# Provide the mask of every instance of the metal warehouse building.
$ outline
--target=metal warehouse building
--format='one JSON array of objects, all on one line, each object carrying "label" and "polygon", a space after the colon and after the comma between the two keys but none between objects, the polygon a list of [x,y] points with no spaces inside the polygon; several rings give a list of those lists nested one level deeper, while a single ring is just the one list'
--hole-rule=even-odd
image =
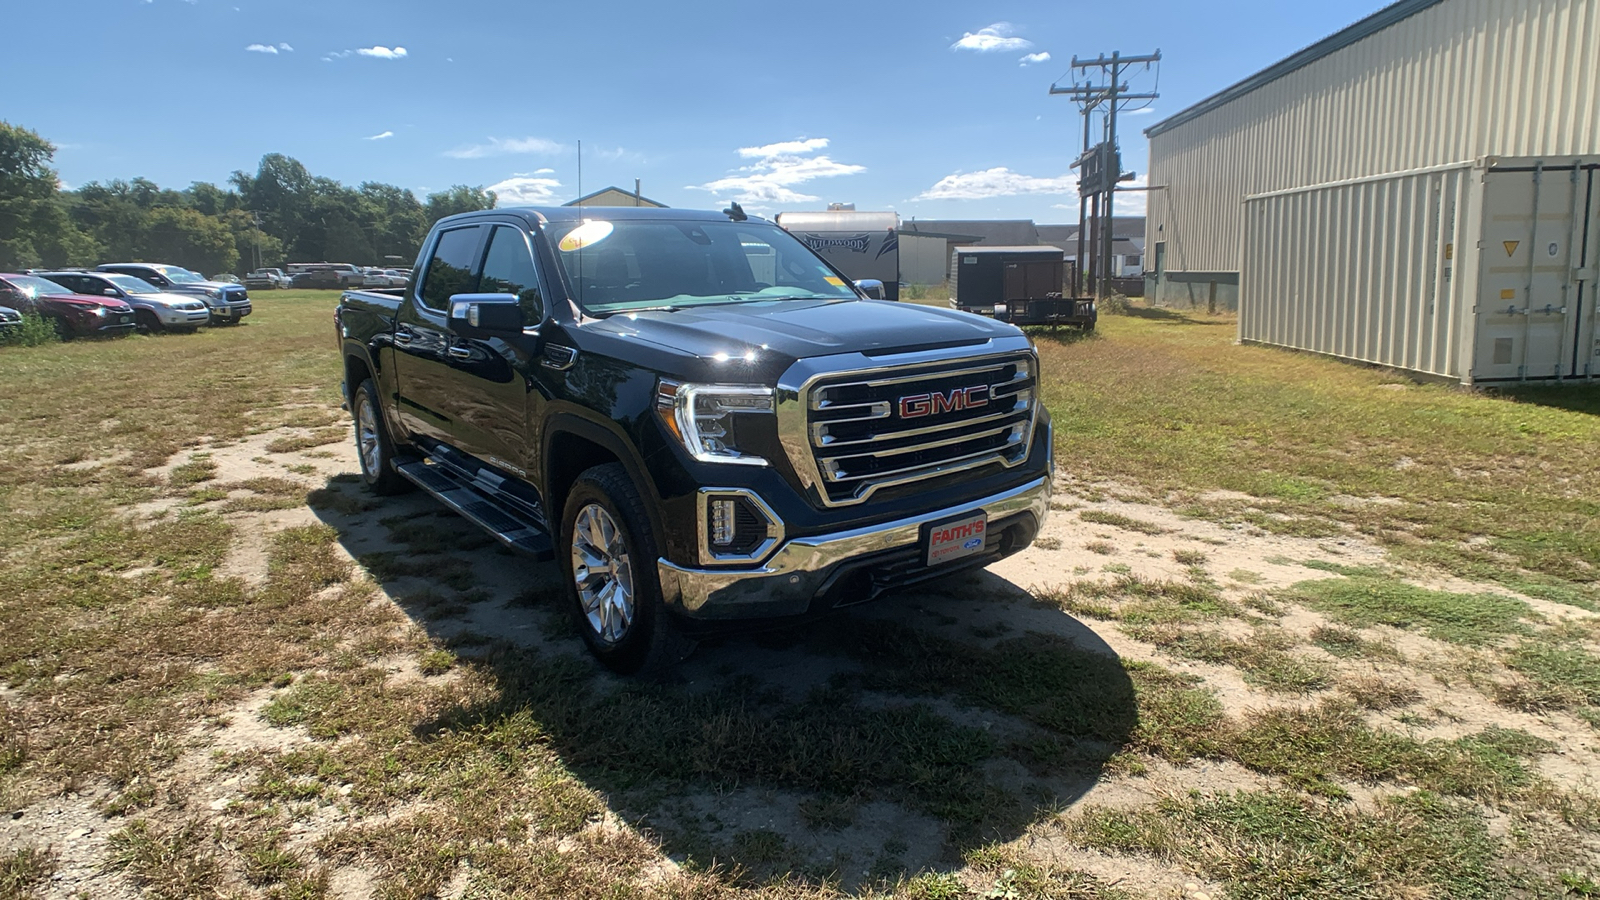
[{"label": "metal warehouse building", "polygon": [[1163,304],[1204,303],[1213,289],[1224,304],[1239,304],[1241,339],[1309,350],[1466,381],[1600,377],[1600,332],[1596,328],[1596,271],[1600,249],[1600,0],[1403,0],[1147,129],[1152,192],[1147,221],[1148,295]]}]

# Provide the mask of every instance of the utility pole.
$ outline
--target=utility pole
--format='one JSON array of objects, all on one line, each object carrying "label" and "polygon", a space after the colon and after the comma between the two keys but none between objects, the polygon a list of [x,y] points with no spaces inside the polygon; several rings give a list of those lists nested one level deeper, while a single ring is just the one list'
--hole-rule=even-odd
[{"label": "utility pole", "polygon": [[[1080,214],[1078,252],[1079,290],[1090,292],[1099,300],[1109,293],[1114,243],[1114,197],[1119,183],[1133,178],[1135,173],[1122,171],[1120,153],[1117,143],[1117,114],[1126,101],[1155,99],[1160,95],[1154,92],[1132,92],[1122,79],[1127,69],[1133,65],[1159,63],[1162,54],[1158,50],[1151,54],[1123,56],[1116,50],[1108,57],[1102,54],[1093,59],[1071,58],[1071,68],[1074,73],[1096,69],[1108,79],[1106,84],[1076,83],[1067,88],[1051,84],[1050,95],[1065,95],[1079,104],[1084,118],[1083,152],[1072,166],[1079,169]],[[1091,118],[1102,106],[1104,121],[1104,138],[1099,145],[1090,146]],[[1087,248],[1084,241],[1086,231],[1090,234]]]}]

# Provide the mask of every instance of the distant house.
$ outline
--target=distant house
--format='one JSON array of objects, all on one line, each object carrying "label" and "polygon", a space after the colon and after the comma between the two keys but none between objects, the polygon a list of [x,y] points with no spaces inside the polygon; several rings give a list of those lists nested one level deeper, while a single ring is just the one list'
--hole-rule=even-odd
[{"label": "distant house", "polygon": [[[1145,217],[1116,217],[1113,221],[1113,262],[1112,269],[1114,277],[1137,277],[1144,273]],[[1062,248],[1068,261],[1075,261],[1077,256],[1078,226],[1074,224],[1060,225],[1036,225],[1040,242]]]},{"label": "distant house", "polygon": [[592,207],[637,207],[668,208],[665,204],[644,197],[636,192],[631,192],[615,186],[609,186],[564,204],[569,207],[581,206]]}]

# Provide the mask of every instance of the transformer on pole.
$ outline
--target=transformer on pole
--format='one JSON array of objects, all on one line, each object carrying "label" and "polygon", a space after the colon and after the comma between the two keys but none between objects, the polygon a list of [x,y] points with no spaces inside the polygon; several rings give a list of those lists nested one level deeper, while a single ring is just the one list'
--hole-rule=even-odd
[{"label": "transformer on pole", "polygon": [[[1148,66],[1162,59],[1158,50],[1148,55],[1122,56],[1119,51],[1089,59],[1072,58],[1071,68],[1074,73],[1097,68],[1106,78],[1106,84],[1076,83],[1067,88],[1051,84],[1049,94],[1067,96],[1079,104],[1084,118],[1083,149],[1073,165],[1079,172],[1080,211],[1076,281],[1073,293],[1103,298],[1109,293],[1114,240],[1114,199],[1118,184],[1133,179],[1136,173],[1123,172],[1117,138],[1117,115],[1124,103],[1134,100],[1154,100],[1160,95],[1155,92],[1131,92],[1128,85],[1121,80],[1128,67],[1141,64]],[[1104,137],[1097,143],[1091,143],[1091,120],[1096,111],[1103,113]]]}]

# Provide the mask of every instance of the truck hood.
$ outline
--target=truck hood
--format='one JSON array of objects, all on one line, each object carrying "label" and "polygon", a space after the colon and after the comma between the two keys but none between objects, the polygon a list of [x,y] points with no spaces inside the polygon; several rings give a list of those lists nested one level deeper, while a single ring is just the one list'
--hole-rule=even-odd
[{"label": "truck hood", "polygon": [[790,360],[854,352],[905,351],[981,343],[993,338],[1019,334],[1015,327],[968,313],[898,302],[865,300],[784,300],[739,303],[687,309],[618,314],[597,323],[598,329],[704,359],[722,360],[756,355],[786,357]]}]

